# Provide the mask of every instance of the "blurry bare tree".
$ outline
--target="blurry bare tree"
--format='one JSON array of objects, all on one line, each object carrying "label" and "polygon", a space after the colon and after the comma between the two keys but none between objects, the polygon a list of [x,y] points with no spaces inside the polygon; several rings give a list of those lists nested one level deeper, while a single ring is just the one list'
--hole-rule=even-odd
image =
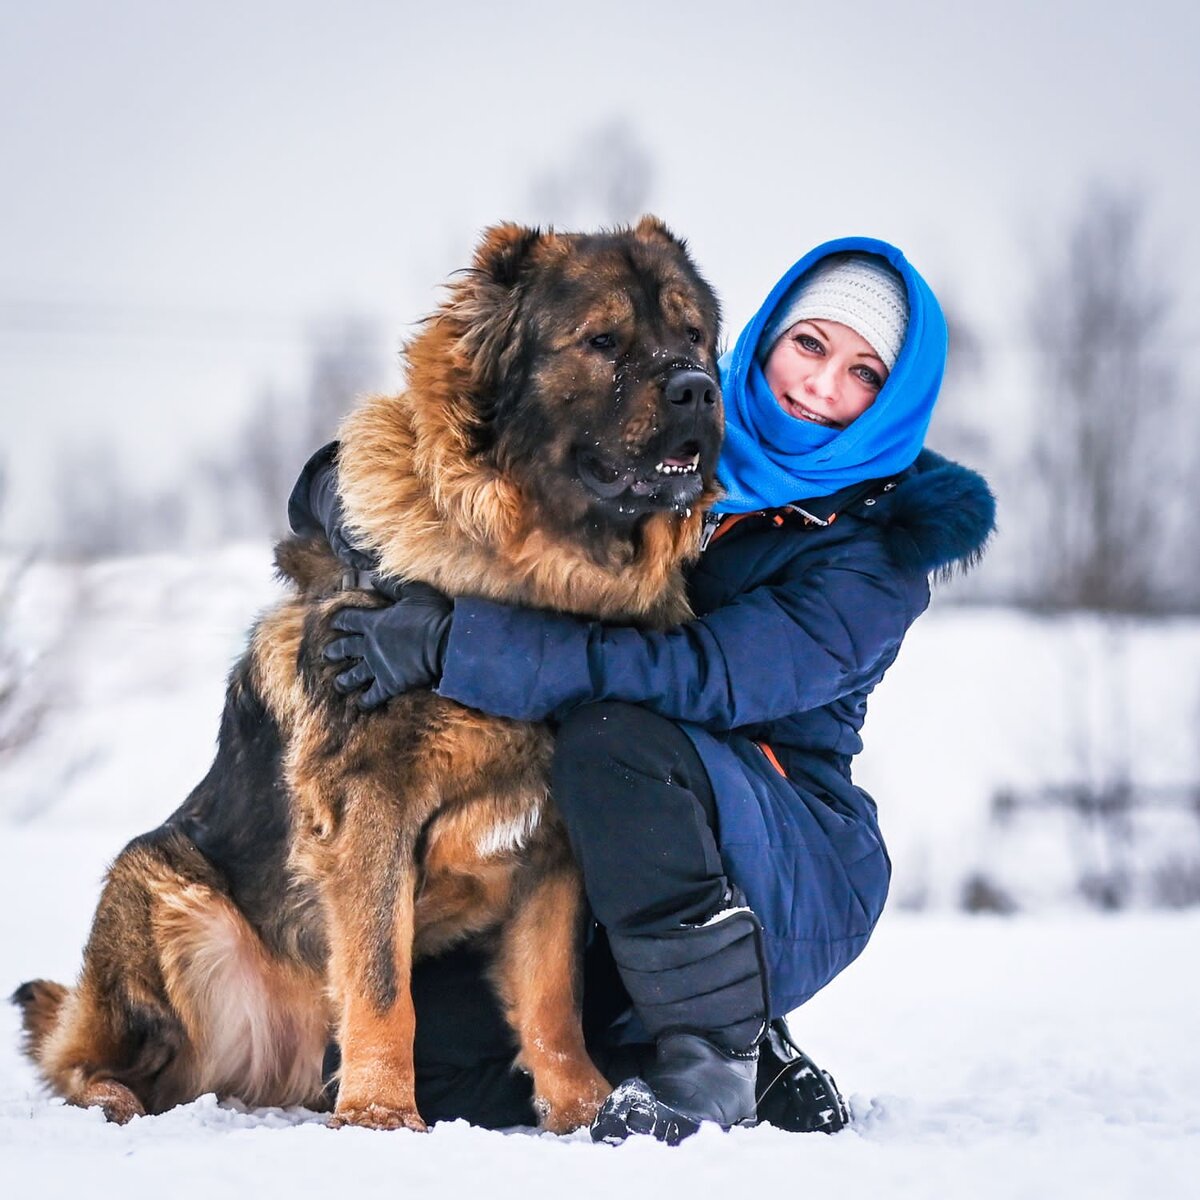
[{"label": "blurry bare tree", "polygon": [[1161,515],[1182,465],[1171,453],[1183,433],[1182,386],[1170,352],[1172,300],[1165,282],[1169,273],[1146,247],[1146,208],[1139,196],[1097,186],[1088,194],[1061,248],[1038,266],[1028,311],[1031,338],[1039,354],[1038,422],[1028,483],[1037,545],[1028,599],[1039,606],[1125,613],[1156,611],[1171,604],[1166,528]]},{"label": "blurry bare tree", "polygon": [[994,818],[1001,823],[1023,817],[1044,822],[1047,811],[1061,813],[1078,835],[1073,841],[1087,853],[1077,887],[1084,900],[1104,908],[1123,907],[1149,885],[1157,902],[1181,903],[1200,893],[1200,862],[1175,857],[1166,876],[1141,869],[1138,830],[1178,814],[1195,814],[1196,785],[1163,787],[1140,777],[1135,765],[1132,663],[1127,652],[1132,617],[1193,607],[1200,598],[1182,503],[1184,474],[1195,473],[1200,442],[1186,404],[1168,266],[1147,247],[1148,213],[1141,196],[1098,185],[1088,193],[1059,250],[1039,260],[1028,309],[1029,331],[1037,357],[1037,432],[1019,494],[1033,550],[1023,599],[1041,608],[1089,610],[1100,615],[1103,652],[1073,663],[1069,638],[1062,641],[1071,688],[1066,698],[1073,774],[1066,780],[1013,790],[999,798]]},{"label": "blurry bare tree", "polygon": [[343,415],[364,392],[379,385],[384,376],[380,333],[374,324],[361,318],[342,318],[313,331],[307,380],[297,394],[273,387],[263,389],[224,453],[206,460],[201,467],[204,497],[222,537],[279,536],[286,526],[286,501],[301,467],[314,450],[332,438]]},{"label": "blurry bare tree", "polygon": [[596,225],[617,225],[635,220],[647,210],[653,183],[653,159],[628,121],[617,118],[584,133],[570,153],[553,167],[548,168],[534,179],[530,188],[529,202],[533,220],[566,228],[584,228]]},{"label": "blurry bare tree", "polygon": [[193,476],[181,477],[173,488],[153,493],[126,483],[114,448],[101,444],[65,448],[58,472],[58,523],[53,548],[62,554],[83,559],[172,548],[230,538],[265,538],[280,535],[286,523],[286,501],[292,485],[309,453],[333,437],[342,415],[365,390],[380,384],[385,375],[379,332],[373,323],[359,318],[341,318],[312,329],[306,381],[295,393],[283,388],[263,388],[221,452],[200,460]]},{"label": "blurry bare tree", "polygon": [[187,507],[184,495],[171,492],[148,493],[126,484],[112,446],[92,444],[86,448],[77,445],[65,447],[57,469],[56,495],[58,511],[57,533],[53,541],[53,549],[70,557],[88,559],[117,554],[141,552],[179,545],[186,533]]}]

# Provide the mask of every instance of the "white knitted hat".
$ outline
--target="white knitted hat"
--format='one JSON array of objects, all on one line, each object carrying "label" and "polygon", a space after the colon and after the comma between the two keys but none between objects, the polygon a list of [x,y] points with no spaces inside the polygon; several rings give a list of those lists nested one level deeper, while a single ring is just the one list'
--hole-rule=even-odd
[{"label": "white knitted hat", "polygon": [[759,341],[758,355],[763,362],[780,337],[797,322],[807,319],[825,319],[846,325],[862,336],[882,360],[890,373],[894,366],[904,340],[909,314],[906,288],[901,276],[881,257],[860,253],[850,253],[826,257],[801,276],[776,308]]}]

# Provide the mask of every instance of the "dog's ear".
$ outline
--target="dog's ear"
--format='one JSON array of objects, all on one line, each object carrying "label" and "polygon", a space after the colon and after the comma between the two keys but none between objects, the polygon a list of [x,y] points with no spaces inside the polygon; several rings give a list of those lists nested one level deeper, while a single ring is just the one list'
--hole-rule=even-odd
[{"label": "dog's ear", "polygon": [[665,243],[686,251],[687,247],[685,240],[676,236],[661,219],[651,213],[642,216],[634,228],[635,235],[643,241]]},{"label": "dog's ear", "polygon": [[538,229],[507,222],[486,228],[476,249],[473,266],[475,270],[484,273],[497,285],[508,288],[515,287],[534,247],[542,240],[543,233]]},{"label": "dog's ear", "polygon": [[719,300],[711,286],[703,276],[693,260],[686,240],[674,234],[661,219],[651,214],[641,216],[633,231],[636,237],[644,243],[668,250],[669,255],[682,270],[701,299],[706,322],[713,332],[713,345],[718,344],[720,335],[721,313]]},{"label": "dog's ear", "polygon": [[505,223],[486,228],[476,249],[472,268],[455,288],[449,311],[460,328],[459,346],[464,355],[472,389],[480,403],[481,414],[486,415],[495,404],[498,392],[508,383],[521,354],[519,319],[522,286],[536,249],[546,236],[540,230],[512,223]]}]

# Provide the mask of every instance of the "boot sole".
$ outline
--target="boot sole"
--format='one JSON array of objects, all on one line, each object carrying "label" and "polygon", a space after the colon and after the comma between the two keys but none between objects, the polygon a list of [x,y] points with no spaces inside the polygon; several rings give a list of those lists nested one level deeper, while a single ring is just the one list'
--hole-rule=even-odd
[{"label": "boot sole", "polygon": [[[758,1107],[767,1109],[768,1115],[762,1118],[763,1122],[790,1132],[819,1132],[831,1134],[839,1131],[851,1123],[850,1111],[831,1074],[818,1066],[809,1056],[789,1041],[793,1057],[784,1064],[767,1087],[757,1098]],[[769,1106],[763,1104],[769,1093],[774,1093],[778,1087],[784,1096],[773,1095]]]}]

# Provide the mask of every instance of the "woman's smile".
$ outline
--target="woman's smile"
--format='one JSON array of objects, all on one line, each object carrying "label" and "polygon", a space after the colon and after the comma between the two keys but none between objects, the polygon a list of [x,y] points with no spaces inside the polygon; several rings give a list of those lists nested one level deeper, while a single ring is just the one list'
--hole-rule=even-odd
[{"label": "woman's smile", "polygon": [[784,394],[779,401],[785,412],[794,418],[841,430],[845,425],[813,410],[789,394]]}]

